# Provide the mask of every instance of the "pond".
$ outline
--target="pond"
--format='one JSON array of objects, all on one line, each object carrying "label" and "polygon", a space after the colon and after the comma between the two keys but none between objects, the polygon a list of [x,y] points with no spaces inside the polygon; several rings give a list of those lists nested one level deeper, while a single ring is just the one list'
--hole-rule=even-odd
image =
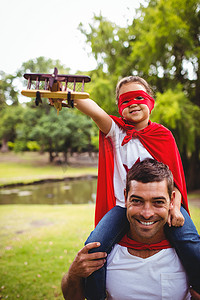
[{"label": "pond", "polygon": [[0,189],[0,204],[48,204],[52,205],[59,204],[76,204],[91,203],[95,203],[96,197],[97,179],[88,179],[82,180],[63,181],[43,183],[41,184],[28,185],[24,186],[19,186],[11,188],[6,188]]}]

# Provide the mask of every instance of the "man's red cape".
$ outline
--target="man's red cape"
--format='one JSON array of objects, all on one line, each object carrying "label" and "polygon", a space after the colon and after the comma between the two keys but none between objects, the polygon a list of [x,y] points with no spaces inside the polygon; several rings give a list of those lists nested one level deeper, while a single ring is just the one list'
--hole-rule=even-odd
[{"label": "man's red cape", "polygon": [[[168,129],[161,125],[150,121],[149,125],[142,130],[138,131],[134,130],[134,137],[138,137],[140,141],[147,150],[152,156],[155,159],[164,163],[168,165],[173,174],[174,180],[176,186],[182,194],[182,203],[185,209],[189,212],[185,179],[182,163],[178,149],[174,138],[172,134]],[[97,191],[95,215],[95,227],[105,214],[116,205],[116,201],[114,193],[113,177],[114,171],[114,166],[113,147],[110,138],[105,138],[105,135],[100,131],[99,140],[99,155],[98,174]],[[122,118],[111,116],[113,120],[117,123],[119,127],[123,128],[127,125]]]}]

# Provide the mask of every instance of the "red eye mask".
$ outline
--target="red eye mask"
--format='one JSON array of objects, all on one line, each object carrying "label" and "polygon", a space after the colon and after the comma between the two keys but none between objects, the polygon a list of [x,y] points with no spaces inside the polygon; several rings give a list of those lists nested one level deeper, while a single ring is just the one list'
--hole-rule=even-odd
[{"label": "red eye mask", "polygon": [[[127,107],[133,104],[143,104],[147,105],[150,111],[151,112],[154,107],[155,100],[152,97],[142,90],[138,90],[136,91],[132,91],[121,94],[119,97],[118,105],[119,113],[122,117],[122,111]],[[142,100],[136,99],[134,99],[138,97],[142,97],[143,98]],[[128,103],[123,103],[126,102]]]}]

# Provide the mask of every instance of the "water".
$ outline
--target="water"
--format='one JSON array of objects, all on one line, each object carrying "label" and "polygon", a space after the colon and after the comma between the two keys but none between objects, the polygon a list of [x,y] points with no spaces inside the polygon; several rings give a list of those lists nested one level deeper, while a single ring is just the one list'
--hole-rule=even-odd
[{"label": "water", "polygon": [[95,203],[97,182],[96,179],[89,179],[85,180],[79,180],[67,181],[53,182],[31,185],[9,188],[0,189],[0,204],[53,204],[51,205],[60,204],[76,204],[91,203]]}]

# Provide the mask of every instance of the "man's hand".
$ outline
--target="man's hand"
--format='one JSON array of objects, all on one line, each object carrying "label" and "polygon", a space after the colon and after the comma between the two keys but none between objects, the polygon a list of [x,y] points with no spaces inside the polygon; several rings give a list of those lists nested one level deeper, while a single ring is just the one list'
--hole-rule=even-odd
[{"label": "man's hand", "polygon": [[183,226],[185,218],[184,220],[184,218],[182,214],[179,209],[180,208],[174,207],[170,210],[168,218],[168,223],[169,227],[173,226],[178,227]]},{"label": "man's hand", "polygon": [[92,248],[96,248],[100,246],[100,243],[96,242],[94,242],[88,244],[81,249],[76,256],[71,266],[70,267],[69,272],[70,276],[75,277],[80,277],[85,278],[92,274],[95,271],[101,268],[105,263],[107,254],[104,252],[88,253]]},{"label": "man's hand", "polygon": [[89,253],[87,252],[93,248],[96,248],[100,246],[100,242],[94,242],[88,244],[81,249],[76,256],[68,271],[64,276],[61,284],[63,295],[66,300],[85,300],[84,293],[84,285],[83,278],[87,277],[95,271],[99,269],[103,266],[106,261],[105,256],[106,258],[107,254],[103,252]]},{"label": "man's hand", "polygon": [[199,294],[191,288],[190,291],[192,298],[190,299],[195,300],[200,300],[200,294]]}]

